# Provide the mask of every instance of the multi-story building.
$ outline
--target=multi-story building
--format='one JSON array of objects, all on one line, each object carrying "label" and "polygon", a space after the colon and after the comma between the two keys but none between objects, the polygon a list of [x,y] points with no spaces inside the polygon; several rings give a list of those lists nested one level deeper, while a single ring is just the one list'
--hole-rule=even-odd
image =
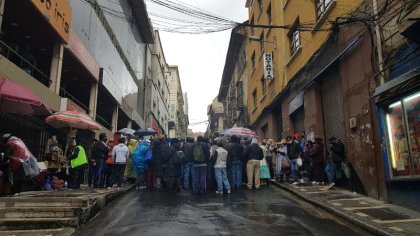
[{"label": "multi-story building", "polygon": [[188,95],[186,91],[183,95],[184,99],[184,110],[183,108],[185,118],[184,121],[185,131],[185,135],[188,136],[189,119],[189,112],[188,99]]},{"label": "multi-story building", "polygon": [[207,114],[208,116],[208,123],[209,121],[208,127],[206,132],[208,137],[217,137],[221,131],[222,132],[224,129],[224,108],[222,103],[218,102],[217,97],[213,99],[212,104],[209,105]]},{"label": "multi-story building", "polygon": [[246,35],[237,32],[243,30],[242,25],[240,27],[233,29],[232,32],[227,54],[218,97],[219,102],[223,103],[224,108],[224,117],[223,128],[226,129],[234,127],[248,127],[249,123],[248,118],[248,105],[247,90],[248,80],[246,66],[246,55],[247,39]]},{"label": "multi-story building", "polygon": [[158,31],[154,31],[154,44],[149,44],[147,48],[147,64],[145,86],[144,85],[145,103],[145,119],[146,127],[150,127],[156,129],[159,134],[168,134],[169,110],[170,99],[169,78],[170,71],[166,61]]},{"label": "multi-story building", "polygon": [[[121,128],[128,127],[144,127],[142,87],[146,60],[146,44],[153,43],[153,36],[144,1],[121,0],[117,4],[106,1],[80,1],[76,0],[24,1],[0,0],[1,42],[0,74],[7,79],[17,82],[31,89],[52,111],[75,110],[86,113],[103,126],[102,132],[111,133]],[[47,138],[53,134],[57,135],[62,146],[65,146],[66,131],[52,128],[45,124],[44,117],[34,116],[30,117],[1,113],[0,127],[3,132],[11,132],[24,140],[30,149],[38,158],[42,159]],[[88,147],[95,133],[85,130],[79,130],[78,135],[80,142]],[[121,17],[115,17],[116,11]],[[31,16],[30,22],[26,16]],[[127,15],[127,8],[131,13]]]},{"label": "multi-story building", "polygon": [[169,66],[169,74],[168,76],[170,92],[170,99],[169,106],[170,104],[169,115],[170,118],[169,123],[169,137],[186,138],[187,134],[188,122],[188,118],[185,113],[185,107],[187,107],[186,101],[183,100],[186,98],[186,94],[183,94],[182,89],[179,72],[178,70],[178,66]]}]

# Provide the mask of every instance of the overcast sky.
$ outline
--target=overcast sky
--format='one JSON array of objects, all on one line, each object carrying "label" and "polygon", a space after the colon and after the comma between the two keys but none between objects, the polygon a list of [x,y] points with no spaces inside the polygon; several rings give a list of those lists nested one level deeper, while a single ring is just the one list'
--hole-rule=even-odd
[{"label": "overcast sky", "polygon": [[[219,88],[224,66],[231,30],[222,32],[199,35],[169,33],[165,32],[160,32],[162,44],[166,60],[169,65],[178,65],[179,69],[183,92],[188,92],[189,112],[189,120],[191,124],[207,120],[207,107],[218,94]],[[178,0],[180,1],[200,8],[215,14],[241,23],[247,19],[247,10],[245,7],[246,0]],[[207,127],[207,122],[202,124],[189,126],[195,131],[205,131]]]}]

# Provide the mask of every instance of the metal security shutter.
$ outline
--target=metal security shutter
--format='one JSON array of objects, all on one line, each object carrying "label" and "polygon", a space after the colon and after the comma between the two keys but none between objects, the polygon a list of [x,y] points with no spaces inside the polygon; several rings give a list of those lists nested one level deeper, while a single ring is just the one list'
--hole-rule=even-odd
[{"label": "metal security shutter", "polygon": [[345,135],[345,128],[344,115],[343,102],[338,74],[338,70],[332,70],[327,77],[321,83],[321,91],[322,105],[324,120],[325,138],[327,139],[332,136],[341,139],[344,143],[346,142]]}]

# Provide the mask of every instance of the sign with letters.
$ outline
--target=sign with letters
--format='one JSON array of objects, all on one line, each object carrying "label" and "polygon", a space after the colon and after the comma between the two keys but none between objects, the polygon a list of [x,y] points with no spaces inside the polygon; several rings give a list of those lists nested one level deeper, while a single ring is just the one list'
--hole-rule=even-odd
[{"label": "sign with letters", "polygon": [[271,53],[264,53],[263,58],[264,56],[264,79],[269,80],[270,80],[274,78],[273,63],[273,54]]},{"label": "sign with letters", "polygon": [[66,43],[68,43],[70,35],[70,30],[72,14],[72,10],[67,0],[31,0],[34,5],[55,30],[64,41]]}]

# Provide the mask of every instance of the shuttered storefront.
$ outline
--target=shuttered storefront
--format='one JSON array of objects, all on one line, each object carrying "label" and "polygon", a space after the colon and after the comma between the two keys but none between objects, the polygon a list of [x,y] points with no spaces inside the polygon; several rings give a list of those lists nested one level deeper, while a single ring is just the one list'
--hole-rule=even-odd
[{"label": "shuttered storefront", "polygon": [[303,133],[305,131],[305,127],[304,123],[305,113],[303,107],[302,107],[295,112],[293,116],[294,129],[294,133]]},{"label": "shuttered storefront", "polygon": [[332,136],[341,139],[346,144],[345,132],[344,111],[343,104],[343,100],[340,87],[339,75],[338,68],[334,67],[325,79],[321,81],[321,91],[322,105],[324,120],[325,138],[327,139]]}]

